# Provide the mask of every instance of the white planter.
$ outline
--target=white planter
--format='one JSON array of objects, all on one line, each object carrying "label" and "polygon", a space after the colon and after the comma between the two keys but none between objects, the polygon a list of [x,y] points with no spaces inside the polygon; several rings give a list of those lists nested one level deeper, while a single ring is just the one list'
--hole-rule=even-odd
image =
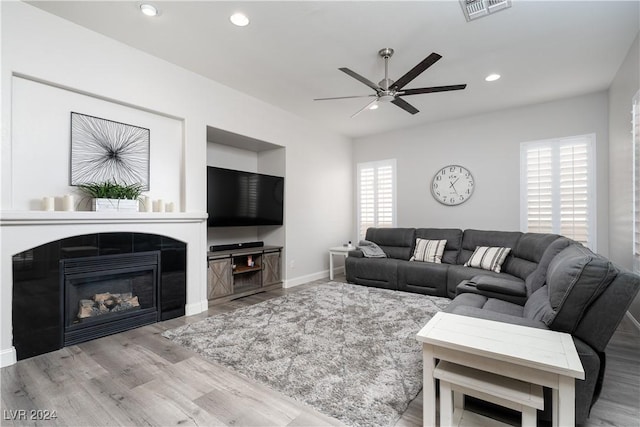
[{"label": "white planter", "polygon": [[99,198],[97,199],[92,199],[92,207],[94,211],[99,212],[139,212],[139,204],[138,200],[122,199],[109,199]]}]

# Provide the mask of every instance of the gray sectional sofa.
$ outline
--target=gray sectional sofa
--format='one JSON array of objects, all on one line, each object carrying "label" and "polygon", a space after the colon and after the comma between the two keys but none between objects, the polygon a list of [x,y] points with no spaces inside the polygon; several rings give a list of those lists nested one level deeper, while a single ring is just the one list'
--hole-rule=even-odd
[{"label": "gray sectional sofa", "polygon": [[[576,424],[582,424],[587,418],[591,407],[598,397],[605,369],[605,348],[633,299],[640,289],[640,277],[614,264],[571,239],[553,234],[426,228],[369,228],[365,239],[376,243],[385,253],[387,258],[366,258],[360,250],[351,251],[345,262],[346,278],[351,283],[452,298],[446,312],[565,332],[572,335],[585,371],[585,380],[576,381]],[[506,247],[511,249],[499,273],[478,268],[464,266],[477,246]],[[410,261],[417,239],[447,240],[441,263]]]}]

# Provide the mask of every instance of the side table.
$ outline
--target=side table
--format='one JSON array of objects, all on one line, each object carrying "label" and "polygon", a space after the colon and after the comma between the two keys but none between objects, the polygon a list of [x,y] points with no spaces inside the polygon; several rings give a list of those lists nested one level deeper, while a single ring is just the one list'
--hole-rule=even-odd
[{"label": "side table", "polygon": [[342,256],[346,259],[348,256],[348,252],[355,249],[354,245],[350,247],[346,246],[340,246],[336,247],[329,248],[329,279],[332,280],[334,279],[334,267],[333,256],[336,255]]},{"label": "side table", "polygon": [[557,426],[575,426],[575,379],[585,379],[584,371],[572,338],[570,334],[471,317],[439,312],[426,324],[415,338],[423,344],[423,389],[424,403],[423,426],[436,426],[436,385],[434,374],[437,359],[509,377],[533,384],[538,384],[552,389],[552,425]]}]

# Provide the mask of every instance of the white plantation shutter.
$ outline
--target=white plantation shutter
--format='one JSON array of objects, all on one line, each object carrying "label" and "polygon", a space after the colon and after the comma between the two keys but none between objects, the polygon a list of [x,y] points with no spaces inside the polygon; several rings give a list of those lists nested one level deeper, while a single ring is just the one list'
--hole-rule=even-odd
[{"label": "white plantation shutter", "polygon": [[527,230],[544,233],[551,233],[553,229],[553,201],[552,152],[551,148],[547,146],[541,146],[539,147],[532,147],[525,152],[526,158],[526,196],[527,210],[525,230]]},{"label": "white plantation shutter", "polygon": [[594,135],[581,136],[525,143],[521,144],[521,227],[523,231],[546,233],[558,233],[580,242],[594,250],[596,249],[595,232],[595,180]]},{"label": "white plantation shutter", "polygon": [[394,227],[396,222],[395,207],[395,159],[381,161],[364,163],[357,164],[358,230],[359,239],[364,239],[368,227]]},{"label": "white plantation shutter", "polygon": [[634,263],[634,271],[640,274],[640,91],[633,97],[632,120],[633,154],[633,178],[634,190],[633,188],[634,200],[633,204],[634,208],[633,226],[634,228],[633,239]]}]

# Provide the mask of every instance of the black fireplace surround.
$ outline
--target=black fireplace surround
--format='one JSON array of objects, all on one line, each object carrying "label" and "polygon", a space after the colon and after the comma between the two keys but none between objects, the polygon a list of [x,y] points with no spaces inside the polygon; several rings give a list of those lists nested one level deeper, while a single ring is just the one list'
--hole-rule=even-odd
[{"label": "black fireplace surround", "polygon": [[[13,342],[19,360],[56,350],[63,347],[143,325],[185,315],[186,293],[186,244],[168,237],[152,234],[124,232],[92,234],[72,237],[45,244],[13,256],[13,300],[12,304]],[[132,291],[140,305],[135,310],[125,311],[84,319],[84,325],[76,319],[79,299],[88,299],[90,293],[105,286],[98,286],[94,289],[77,295],[78,300],[70,301],[69,296],[74,294],[74,280],[84,276],[92,277],[91,283],[114,283],[112,292],[123,293]],[[115,267],[110,273],[107,264],[116,262],[128,264],[123,268]],[[79,275],[74,273],[79,266],[87,270]],[[90,271],[94,263],[94,272]],[[65,286],[71,289],[65,292]],[[63,274],[66,269],[69,274]]]}]

